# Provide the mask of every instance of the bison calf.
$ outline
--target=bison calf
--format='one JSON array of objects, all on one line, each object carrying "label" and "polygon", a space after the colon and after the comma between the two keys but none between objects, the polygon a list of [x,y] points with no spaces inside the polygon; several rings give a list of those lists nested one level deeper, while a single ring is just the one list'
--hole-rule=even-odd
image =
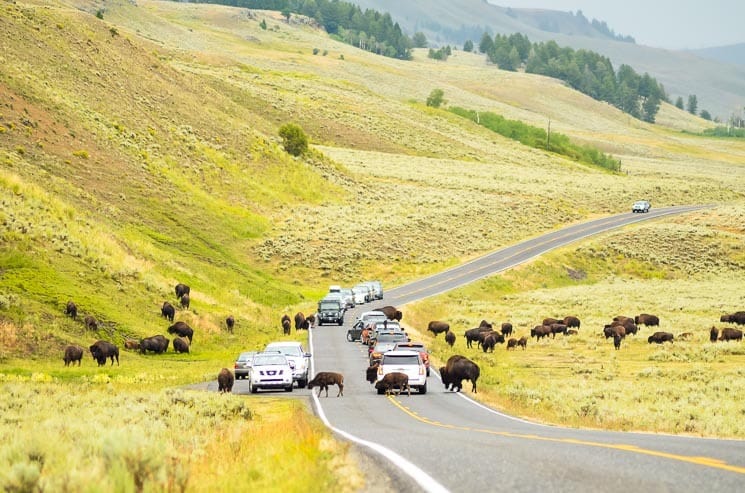
[{"label": "bison calf", "polygon": [[337,385],[339,390],[337,397],[343,396],[343,389],[344,387],[343,382],[344,378],[342,374],[334,372],[319,372],[312,380],[308,382],[307,388],[311,389],[314,387],[319,387],[318,395],[320,398],[321,391],[325,390],[326,394],[328,398],[328,387],[331,385]]},{"label": "bison calf", "polygon": [[407,390],[408,395],[411,396],[410,386],[408,380],[408,375],[400,372],[393,372],[387,374],[379,381],[374,385],[378,393],[379,394],[384,394],[389,395],[394,389],[398,389],[399,393]]},{"label": "bison calf", "polygon": [[231,393],[234,382],[234,376],[232,372],[226,368],[223,368],[219,373],[217,378],[218,382],[218,392],[223,393]]}]

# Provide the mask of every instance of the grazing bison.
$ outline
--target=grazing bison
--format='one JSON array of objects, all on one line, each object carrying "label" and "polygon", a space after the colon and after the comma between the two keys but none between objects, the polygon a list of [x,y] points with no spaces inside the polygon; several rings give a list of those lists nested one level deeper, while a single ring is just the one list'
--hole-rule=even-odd
[{"label": "grazing bison", "polygon": [[536,325],[530,332],[530,337],[536,337],[537,341],[544,337],[546,337],[553,332],[551,332],[551,327],[546,325]]},{"label": "grazing bison", "polygon": [[567,316],[563,319],[562,323],[564,323],[569,328],[574,328],[579,329],[581,324],[580,320],[578,317],[574,316]]},{"label": "grazing bison", "polygon": [[234,382],[234,375],[231,371],[226,368],[222,368],[217,377],[218,385],[218,392],[223,393],[231,393]]},{"label": "grazing bison", "polygon": [[71,363],[74,367],[74,362],[77,361],[80,367],[84,351],[83,348],[75,345],[69,345],[65,348],[63,360],[66,366],[69,366]]},{"label": "grazing bison", "polygon": [[175,286],[175,291],[176,297],[177,299],[181,299],[184,294],[188,295],[190,292],[190,287],[184,284],[180,283]]},{"label": "grazing bison", "polygon": [[549,318],[544,318],[541,325],[550,326],[553,324],[558,324],[563,323],[563,320],[547,317]]},{"label": "grazing bison", "polygon": [[313,379],[308,382],[307,386],[308,390],[319,386],[318,397],[323,389],[326,393],[326,397],[328,397],[328,387],[331,385],[337,385],[339,390],[337,397],[343,396],[343,390],[344,386],[343,384],[344,378],[341,373],[333,372],[319,372]]},{"label": "grazing bison", "polygon": [[553,339],[557,333],[561,333],[565,335],[566,335],[567,329],[567,325],[566,325],[562,323],[555,323],[550,325],[551,334]]},{"label": "grazing bison", "polygon": [[173,322],[175,314],[175,308],[169,301],[165,301],[161,308],[161,316],[172,322]]},{"label": "grazing bison", "polygon": [[745,325],[745,311],[739,311],[732,314],[726,314],[721,316],[720,319],[721,322],[730,323],[734,323],[738,325]]},{"label": "grazing bison", "polygon": [[76,320],[77,314],[77,308],[76,304],[72,301],[68,301],[66,305],[65,314],[74,320]]},{"label": "grazing bison", "polygon": [[190,305],[190,298],[189,294],[185,294],[181,296],[180,300],[180,304],[183,309],[189,309]]},{"label": "grazing bison", "polygon": [[376,362],[376,363],[370,366],[366,369],[366,379],[369,383],[373,384],[375,383],[377,379],[377,375],[379,367],[379,362]]},{"label": "grazing bison", "polygon": [[669,341],[669,342],[673,343],[674,337],[673,333],[665,332],[656,332],[647,338],[649,344],[653,343],[662,344]]},{"label": "grazing bison", "polygon": [[449,331],[450,327],[448,323],[440,321],[430,321],[428,325],[428,329],[427,330],[432,332],[435,337],[440,333],[446,333]]},{"label": "grazing bison", "polygon": [[719,333],[718,329],[714,326],[712,326],[710,330],[710,342],[714,343],[718,340]]},{"label": "grazing bison", "polygon": [[648,327],[654,326],[659,327],[659,317],[652,315],[643,313],[634,317],[634,323],[637,325],[644,325]]},{"label": "grazing bison", "polygon": [[452,348],[453,347],[456,340],[456,336],[453,332],[448,330],[446,334],[445,335],[445,340],[448,345]]},{"label": "grazing bison", "polygon": [[229,332],[232,333],[235,325],[235,319],[233,315],[229,315],[226,319],[226,326]]},{"label": "grazing bison", "polygon": [[501,332],[503,336],[507,336],[512,334],[513,332],[513,326],[510,322],[505,322],[501,324]]},{"label": "grazing bison", "polygon": [[525,350],[527,346],[527,338],[524,336],[518,340],[517,345],[520,346]]},{"label": "grazing bison", "polygon": [[129,339],[125,340],[124,345],[125,349],[130,350],[139,350],[140,348],[140,342],[136,340],[132,339]]},{"label": "grazing bison", "polygon": [[614,346],[616,350],[619,350],[621,346],[621,342],[623,339],[623,335],[622,337],[619,333],[615,333],[613,336]]},{"label": "grazing bison", "polygon": [[182,321],[179,321],[169,327],[166,331],[170,334],[175,334],[181,337],[186,337],[189,341],[190,345],[193,341],[193,329],[189,325]]},{"label": "grazing bison", "polygon": [[375,309],[376,311],[380,311],[384,313],[389,320],[394,320],[401,321],[402,317],[402,312],[394,307],[392,306],[387,306]]},{"label": "grazing bison", "polygon": [[157,354],[161,354],[167,351],[168,346],[170,341],[165,336],[161,335],[156,335],[150,337],[144,338],[140,340],[140,350],[141,354],[146,354],[147,351],[151,351]]},{"label": "grazing bison", "polygon": [[400,372],[393,372],[387,374],[380,380],[374,384],[378,394],[384,394],[389,395],[395,388],[400,393],[406,390],[410,397],[411,392],[408,375]]},{"label": "grazing bison", "polygon": [[173,339],[173,346],[174,352],[179,353],[189,353],[189,349],[190,345],[187,339],[182,337],[177,337]]},{"label": "grazing bison", "polygon": [[514,338],[510,338],[507,342],[507,346],[506,348],[507,350],[514,349],[518,346],[517,345],[518,340]]},{"label": "grazing bison", "polygon": [[84,319],[84,324],[87,330],[98,330],[98,323],[95,317],[91,316],[92,315],[87,315]]},{"label": "grazing bison", "polygon": [[482,326],[465,331],[464,336],[467,341],[467,347],[471,348],[474,341],[479,341],[480,334],[484,332],[491,332],[491,327]]},{"label": "grazing bison", "polygon": [[302,312],[298,312],[294,317],[295,330],[298,331],[303,329],[305,325],[306,318]]},{"label": "grazing bison", "polygon": [[[624,318],[624,319],[612,321],[610,325],[605,327],[619,327],[617,326],[623,327],[626,335],[630,334],[635,335],[639,330],[637,325],[629,318]],[[606,335],[607,338],[611,336]]]},{"label": "grazing bison", "polygon": [[98,366],[105,366],[107,358],[110,358],[112,366],[115,358],[119,366],[119,351],[118,347],[107,341],[99,340],[89,347],[92,357],[98,362]]},{"label": "grazing bison", "polygon": [[497,343],[504,343],[505,341],[504,336],[498,332],[492,331],[484,338],[482,343],[482,348],[484,352],[493,352],[494,348]]},{"label": "grazing bison", "polygon": [[458,392],[462,389],[463,380],[470,380],[472,384],[472,392],[477,393],[477,381],[480,374],[480,370],[477,364],[465,357],[460,355],[453,355],[448,360],[445,366],[440,368],[440,375],[445,388]]},{"label": "grazing bison", "polygon": [[741,341],[743,338],[743,334],[742,330],[731,328],[724,328],[721,330],[721,334],[719,338],[720,341],[731,341],[729,340]]},{"label": "grazing bison", "polygon": [[611,324],[604,327],[604,335],[606,339],[613,337],[613,339],[617,335],[623,339],[626,335],[626,330],[624,326],[619,324],[615,325]]}]

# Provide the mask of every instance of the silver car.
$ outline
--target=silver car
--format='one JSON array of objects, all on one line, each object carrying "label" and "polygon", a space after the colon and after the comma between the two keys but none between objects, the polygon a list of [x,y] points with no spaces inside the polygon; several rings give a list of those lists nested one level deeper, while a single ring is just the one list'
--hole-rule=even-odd
[{"label": "silver car", "polygon": [[252,365],[249,372],[249,388],[252,393],[257,393],[259,389],[283,389],[288,392],[292,392],[293,388],[293,370],[287,358],[282,354],[278,352],[266,352],[254,354]]},{"label": "silver car", "polygon": [[252,362],[254,355],[258,353],[255,351],[241,352],[234,364],[234,374],[236,379],[243,379],[248,377],[249,372]]}]

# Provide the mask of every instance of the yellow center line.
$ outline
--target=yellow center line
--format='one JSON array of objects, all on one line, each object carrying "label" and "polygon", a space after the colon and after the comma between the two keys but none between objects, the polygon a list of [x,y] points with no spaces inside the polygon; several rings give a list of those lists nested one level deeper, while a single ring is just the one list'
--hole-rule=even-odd
[{"label": "yellow center line", "polygon": [[724,470],[741,474],[745,474],[745,467],[731,465],[721,460],[708,457],[701,457],[681,455],[643,448],[633,445],[618,443],[605,443],[569,438],[555,438],[532,434],[524,434],[448,424],[444,424],[421,416],[405,406],[392,395],[388,395],[388,400],[408,415],[421,422],[433,426],[456,430],[475,432],[511,438],[532,440],[579,445],[617,450],[669,459]]}]

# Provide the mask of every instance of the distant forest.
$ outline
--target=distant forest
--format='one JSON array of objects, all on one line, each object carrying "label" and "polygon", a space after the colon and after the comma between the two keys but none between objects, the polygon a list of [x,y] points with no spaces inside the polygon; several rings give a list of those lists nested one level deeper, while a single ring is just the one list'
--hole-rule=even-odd
[{"label": "distant forest", "polygon": [[201,0],[193,3],[209,3],[254,9],[280,11],[288,18],[293,14],[299,14],[312,18],[321,25],[331,37],[364,50],[388,57],[410,61],[413,41],[403,33],[398,23],[393,22],[390,14],[368,9],[363,12],[360,7],[351,3],[335,0]]},{"label": "distant forest", "polygon": [[567,47],[561,47],[554,41],[531,43],[527,36],[517,33],[508,36],[499,34],[492,37],[484,32],[479,45],[479,51],[486,54],[490,61],[498,65],[500,69],[512,71],[524,68],[525,72],[544,75],[565,81],[569,86],[595,99],[607,102],[636,118],[653,124],[661,102],[667,99],[664,87],[648,74],[638,75],[631,66],[623,64],[615,72],[609,58],[588,50],[577,50]]}]

